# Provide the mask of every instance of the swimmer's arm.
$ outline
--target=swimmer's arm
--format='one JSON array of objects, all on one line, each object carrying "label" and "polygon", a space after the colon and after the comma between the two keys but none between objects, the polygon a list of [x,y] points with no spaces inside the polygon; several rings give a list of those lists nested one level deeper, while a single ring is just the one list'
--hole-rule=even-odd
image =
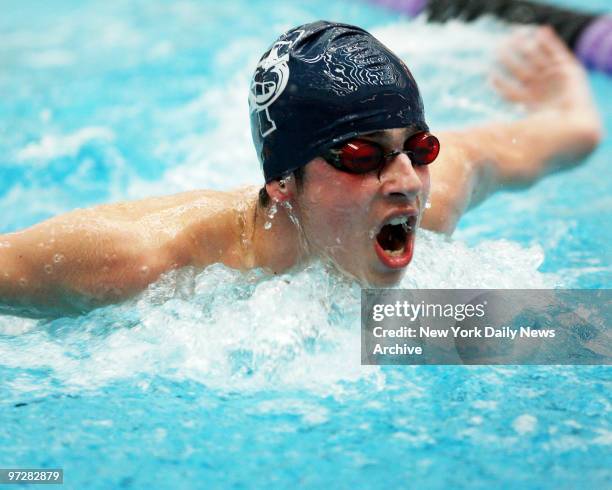
[{"label": "swimmer's arm", "polygon": [[22,231],[0,236],[0,310],[35,315],[85,311],[97,306],[129,297],[143,289],[167,270],[197,262],[194,250],[199,245],[192,240],[194,218],[187,208],[198,208],[187,204],[196,202],[190,192],[181,195],[145,200],[133,203],[101,206],[87,210],[78,210],[49,220]]},{"label": "swimmer's arm", "polygon": [[424,217],[423,226],[451,234],[463,212],[476,205],[492,192],[498,189],[527,186],[548,173],[577,164],[597,146],[602,137],[602,123],[583,67],[549,26],[543,27],[529,33],[520,31],[508,37],[499,50],[499,61],[503,71],[495,70],[492,76],[493,85],[499,94],[507,100],[523,105],[529,112],[525,118],[516,122],[494,123],[478,128],[443,134],[439,160],[431,167],[432,205]]},{"label": "swimmer's arm", "polygon": [[425,212],[422,224],[425,228],[449,234],[453,232],[461,215],[470,208],[476,206],[495,190],[518,188],[528,186],[546,174],[575,165],[595,149],[602,137],[598,121],[588,120],[572,120],[553,113],[535,113],[517,122],[495,123],[463,131],[449,132],[440,135],[441,151],[437,161],[430,167],[431,181],[431,208]]}]

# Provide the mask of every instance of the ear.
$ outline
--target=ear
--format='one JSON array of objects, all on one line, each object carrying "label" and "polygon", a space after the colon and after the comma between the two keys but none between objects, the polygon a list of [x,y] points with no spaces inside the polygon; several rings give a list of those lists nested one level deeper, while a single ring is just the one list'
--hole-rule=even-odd
[{"label": "ear", "polygon": [[272,181],[266,184],[266,190],[268,194],[274,202],[281,202],[286,201],[292,199],[295,194],[295,183],[292,175],[285,178],[278,180]]}]

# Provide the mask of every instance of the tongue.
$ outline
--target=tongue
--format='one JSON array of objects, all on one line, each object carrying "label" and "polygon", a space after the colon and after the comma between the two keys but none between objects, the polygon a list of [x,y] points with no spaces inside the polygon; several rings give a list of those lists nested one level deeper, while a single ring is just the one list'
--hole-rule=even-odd
[{"label": "tongue", "polygon": [[377,236],[377,241],[384,250],[391,252],[400,250],[404,247],[406,238],[406,231],[402,225],[388,225],[383,226]]}]

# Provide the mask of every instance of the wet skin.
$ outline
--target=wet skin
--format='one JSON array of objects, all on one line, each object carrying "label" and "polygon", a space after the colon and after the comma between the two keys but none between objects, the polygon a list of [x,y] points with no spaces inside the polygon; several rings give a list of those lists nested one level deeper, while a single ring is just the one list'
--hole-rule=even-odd
[{"label": "wet skin", "polygon": [[[315,159],[306,166],[303,186],[295,192],[295,209],[311,254],[327,258],[346,274],[352,276],[364,284],[391,285],[399,281],[412,257],[412,248],[414,241],[414,232],[408,233],[405,249],[406,253],[394,261],[386,259],[377,248],[376,236],[383,225],[393,217],[405,217],[416,226],[420,220],[429,193],[430,181],[428,166],[414,166],[407,155],[401,154],[387,162],[380,174],[376,171],[358,175],[337,170],[320,158]],[[403,148],[405,141],[414,131],[399,128],[362,136],[362,138],[377,142],[387,151]]]},{"label": "wet skin", "polygon": [[[290,179],[265,185],[278,210],[268,230],[265,225],[270,210],[257,205],[257,187],[225,192],[198,191],[73,211],[18,232],[0,235],[0,308],[30,314],[54,312],[79,311],[134,295],[169,270],[187,266],[203,267],[216,262],[238,269],[263,268],[272,273],[282,273],[316,258],[329,261],[341,271],[364,284],[386,286],[396,283],[405,273],[412,254],[408,247],[400,258],[388,258],[376,245],[375,233],[394,214],[414,215],[425,229],[451,234],[462,214],[497,189],[529,185],[548,173],[578,164],[601,142],[601,123],[583,68],[549,28],[540,28],[527,38],[520,33],[510,38],[500,57],[505,74],[493,77],[494,86],[503,97],[525,106],[528,114],[518,121],[485,124],[480,127],[437,133],[441,146],[440,155],[430,167],[414,167],[404,153],[390,160],[380,174],[351,175],[336,169],[318,157],[306,164],[302,186]],[[400,149],[411,132],[410,128],[398,128],[367,136],[389,150]],[[424,209],[428,194],[432,208]],[[415,237],[410,232],[406,245]]]}]

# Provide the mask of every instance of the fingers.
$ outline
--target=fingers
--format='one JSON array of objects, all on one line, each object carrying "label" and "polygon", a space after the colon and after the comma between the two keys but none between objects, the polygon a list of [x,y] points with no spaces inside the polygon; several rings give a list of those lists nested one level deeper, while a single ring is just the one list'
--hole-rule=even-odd
[{"label": "fingers", "polygon": [[531,27],[516,29],[503,43],[497,51],[503,74],[494,73],[490,78],[492,85],[502,97],[510,101],[524,104],[528,110],[552,109],[564,111],[580,105],[578,101],[582,98],[590,106],[590,97],[584,69],[565,44],[556,34],[550,26],[535,28]]},{"label": "fingers", "polygon": [[512,102],[525,102],[529,95],[525,89],[523,84],[519,83],[515,80],[510,79],[496,72],[492,72],[489,78],[489,81],[497,92],[506,99]]},{"label": "fingers", "polygon": [[497,53],[499,62],[508,75],[524,85],[528,85],[535,79],[547,76],[559,66],[577,63],[571,52],[550,26],[538,27],[523,27],[515,30],[500,46]]},{"label": "fingers", "polygon": [[497,54],[498,60],[501,65],[508,74],[522,83],[528,83],[537,71],[543,67],[544,63],[535,39],[532,28],[522,28],[517,30],[502,43],[498,49]]},{"label": "fingers", "polygon": [[512,77],[524,84],[528,84],[534,75],[534,68],[532,63],[527,63],[524,57],[519,55],[517,52],[509,49],[505,49],[497,55],[500,63],[506,72]]},{"label": "fingers", "polygon": [[547,56],[543,49],[543,32],[542,28],[527,28],[525,29],[521,29],[518,34],[514,37],[514,48],[517,54],[524,62],[528,64],[534,69],[541,69],[548,65]]},{"label": "fingers", "polygon": [[548,26],[544,26],[539,28],[537,33],[538,41],[544,54],[548,57],[556,60],[560,58],[574,57],[573,54],[562,39],[558,36],[552,27]]},{"label": "fingers", "polygon": [[552,64],[575,58],[569,49],[550,26],[534,27],[523,27],[514,30],[514,32],[503,42],[498,51],[499,57],[502,64],[507,65],[508,59],[513,57],[521,61],[519,62],[529,64],[531,69],[541,69]]}]

